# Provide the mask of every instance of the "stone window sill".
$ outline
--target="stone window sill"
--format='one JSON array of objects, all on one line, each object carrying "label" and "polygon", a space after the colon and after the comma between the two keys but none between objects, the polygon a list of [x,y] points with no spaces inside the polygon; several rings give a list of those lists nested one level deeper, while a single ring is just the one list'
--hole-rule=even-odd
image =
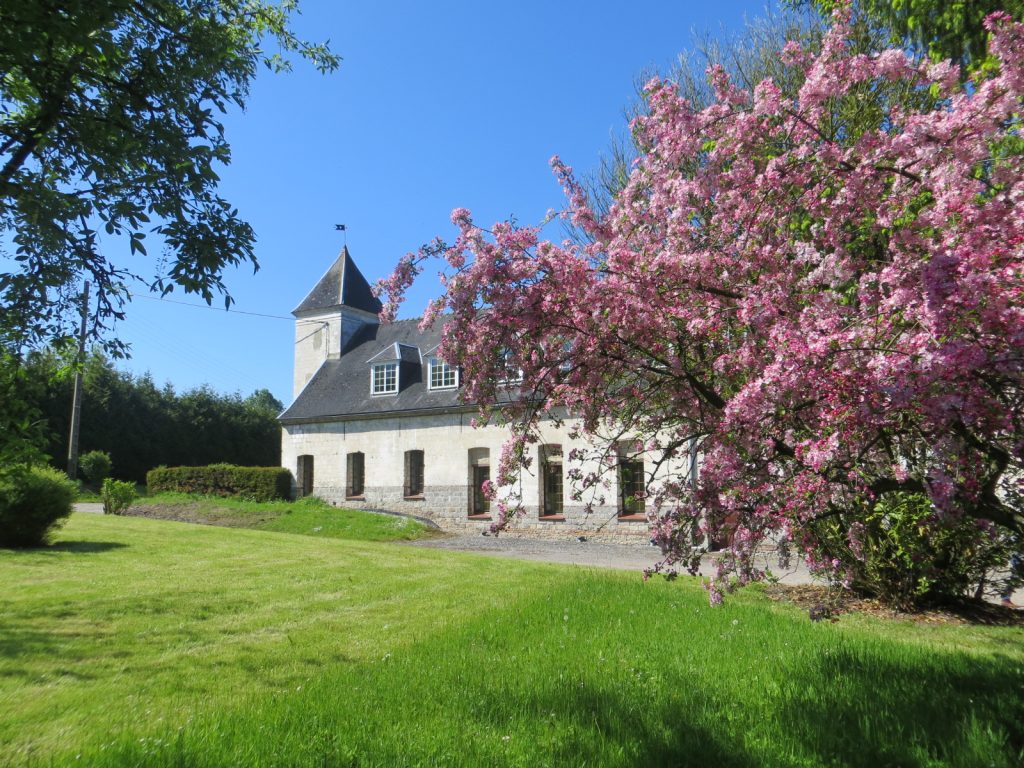
[{"label": "stone window sill", "polygon": [[554,522],[565,521],[565,515],[543,515],[538,517],[538,521],[550,522]]},{"label": "stone window sill", "polygon": [[425,497],[421,493],[420,495],[404,496],[404,500],[409,501],[423,501]]},{"label": "stone window sill", "polygon": [[472,520],[483,521],[488,521],[492,519],[489,514],[472,514],[468,515],[468,519]]},{"label": "stone window sill", "polygon": [[358,495],[346,495],[345,499],[349,501],[365,501],[365,497],[362,493]]},{"label": "stone window sill", "polygon": [[621,522],[646,522],[647,518],[645,514],[626,514],[624,515],[619,515],[617,519]]}]

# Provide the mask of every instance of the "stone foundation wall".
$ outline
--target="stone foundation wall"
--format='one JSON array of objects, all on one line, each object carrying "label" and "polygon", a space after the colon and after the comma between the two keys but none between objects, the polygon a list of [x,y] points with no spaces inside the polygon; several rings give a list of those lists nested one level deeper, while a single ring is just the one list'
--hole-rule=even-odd
[{"label": "stone foundation wall", "polygon": [[[450,532],[488,532],[496,517],[481,519],[469,517],[470,490],[468,486],[443,486],[426,488],[422,499],[408,499],[403,496],[403,488],[399,486],[366,489],[362,499],[345,498],[344,488],[333,486],[318,486],[315,490],[316,495],[338,507],[394,512],[432,521],[442,530]],[[620,521],[613,507],[602,507],[587,515],[582,507],[565,507],[563,520],[540,519],[534,506],[515,519],[502,534],[514,537],[538,538],[551,540],[574,539],[583,536],[595,541],[634,542],[646,545],[651,540],[647,521]]]}]

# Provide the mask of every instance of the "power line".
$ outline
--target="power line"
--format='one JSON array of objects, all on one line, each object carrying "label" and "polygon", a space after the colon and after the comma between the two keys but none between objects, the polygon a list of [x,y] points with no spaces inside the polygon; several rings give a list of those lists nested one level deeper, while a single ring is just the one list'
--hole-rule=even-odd
[{"label": "power line", "polygon": [[207,304],[202,305],[158,297],[149,296],[144,294],[133,294],[132,298],[141,298],[154,301],[173,304],[195,308],[217,311],[223,311],[227,313],[286,320],[292,322],[295,318],[262,313],[231,309],[222,310]]}]

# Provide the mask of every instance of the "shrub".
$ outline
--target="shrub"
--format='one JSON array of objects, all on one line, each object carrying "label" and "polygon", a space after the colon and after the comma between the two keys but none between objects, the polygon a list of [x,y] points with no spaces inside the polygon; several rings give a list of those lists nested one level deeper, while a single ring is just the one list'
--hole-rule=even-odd
[{"label": "shrub", "polygon": [[52,468],[39,466],[7,468],[0,475],[0,546],[15,548],[37,547],[46,544],[52,534],[70,514],[76,493],[76,485],[62,473]]},{"label": "shrub", "polygon": [[949,601],[971,594],[980,597],[986,584],[998,584],[995,574],[1005,569],[1013,547],[1008,533],[989,522],[970,518],[948,519],[942,517],[925,495],[913,493],[891,493],[883,495],[867,512],[853,513],[851,523],[842,516],[821,519],[816,531],[827,544],[821,556],[840,560],[848,585],[857,591],[875,596],[892,605],[905,608]]},{"label": "shrub", "polygon": [[115,480],[108,478],[103,481],[101,492],[104,514],[122,515],[136,499],[135,484],[128,482]]},{"label": "shrub", "polygon": [[91,483],[98,486],[109,476],[112,468],[112,462],[109,454],[102,451],[90,451],[81,456],[78,463],[79,469],[83,476]]},{"label": "shrub", "polygon": [[286,469],[279,467],[241,467],[225,464],[216,464],[203,467],[159,467],[147,473],[147,485],[151,493],[163,491],[246,498],[256,501],[267,501],[277,498],[285,499],[289,497],[291,488],[291,473]]}]

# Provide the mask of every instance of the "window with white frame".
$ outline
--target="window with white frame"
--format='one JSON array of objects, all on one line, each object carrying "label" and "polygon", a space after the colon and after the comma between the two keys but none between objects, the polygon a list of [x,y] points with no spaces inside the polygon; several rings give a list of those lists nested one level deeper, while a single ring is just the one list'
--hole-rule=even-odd
[{"label": "window with white frame", "polygon": [[429,389],[444,389],[455,388],[458,384],[458,370],[436,356],[429,358]]},{"label": "window with white frame", "polygon": [[499,382],[507,384],[516,383],[523,381],[523,370],[516,365],[514,355],[510,349],[505,348],[500,351],[500,355],[502,370],[502,376]]},{"label": "window with white frame", "polygon": [[371,394],[390,394],[398,392],[398,362],[389,362],[374,365],[372,369],[372,375]]}]

